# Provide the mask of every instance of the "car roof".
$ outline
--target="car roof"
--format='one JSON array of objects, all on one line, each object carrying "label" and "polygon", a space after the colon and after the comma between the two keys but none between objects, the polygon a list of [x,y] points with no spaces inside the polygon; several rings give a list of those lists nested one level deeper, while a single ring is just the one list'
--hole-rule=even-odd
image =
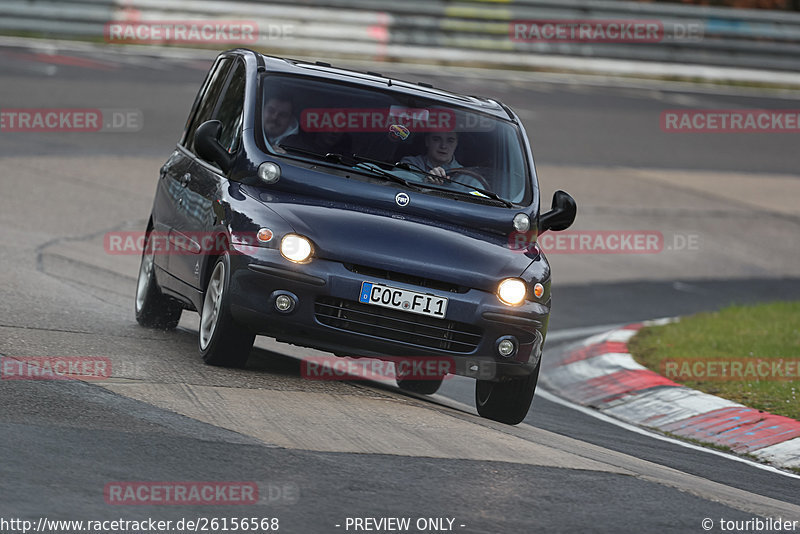
[{"label": "car roof", "polygon": [[320,61],[314,62],[271,56],[244,49],[239,49],[231,52],[256,54],[259,64],[264,66],[266,72],[274,72],[334,80],[421,97],[433,99],[455,106],[459,106],[490,114],[505,120],[516,120],[508,108],[497,100],[452,92],[434,87],[430,84],[422,82],[415,83],[388,77],[376,72],[369,71],[365,72],[336,67],[328,63]]}]

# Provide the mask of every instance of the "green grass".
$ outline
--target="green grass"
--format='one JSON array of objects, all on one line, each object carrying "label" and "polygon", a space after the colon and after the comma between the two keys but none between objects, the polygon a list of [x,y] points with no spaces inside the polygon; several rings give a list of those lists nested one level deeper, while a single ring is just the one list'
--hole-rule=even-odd
[{"label": "green grass", "polygon": [[[752,306],[731,306],[718,312],[700,314],[682,319],[679,323],[642,328],[629,343],[629,350],[637,361],[652,370],[688,387],[725,398],[759,410],[800,420],[800,370],[795,363],[793,378],[778,379],[770,372],[766,378],[747,373],[746,362],[742,368],[747,377],[730,377],[726,380],[717,380],[697,375],[680,377],[665,371],[662,362],[671,359],[714,360],[720,375],[722,363],[738,359],[764,360],[771,367],[780,360],[800,360],[800,302],[777,302]],[[701,362],[707,368],[707,362]]]},{"label": "green grass", "polygon": [[713,449],[730,454],[736,454],[730,446],[722,445],[720,444],[683,436],[670,432],[660,430],[656,428],[650,428],[651,431],[662,434],[673,439],[683,441],[697,445]]}]

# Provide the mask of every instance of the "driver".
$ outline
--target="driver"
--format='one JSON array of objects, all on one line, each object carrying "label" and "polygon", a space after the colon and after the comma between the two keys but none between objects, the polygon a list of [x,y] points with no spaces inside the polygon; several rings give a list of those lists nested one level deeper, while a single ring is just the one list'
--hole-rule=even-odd
[{"label": "driver", "polygon": [[442,183],[446,176],[446,171],[451,169],[463,167],[454,157],[454,153],[458,145],[458,134],[455,132],[432,132],[426,134],[424,140],[427,153],[415,156],[406,156],[401,159],[401,162],[413,165],[439,178],[439,180],[429,177],[431,182]]},{"label": "driver", "polygon": [[[415,156],[405,156],[400,161],[415,166],[430,174],[425,178],[428,183],[443,184],[451,179],[447,177],[447,171],[464,167],[454,158],[454,153],[458,145],[458,132],[430,132],[425,135],[425,141],[426,153]],[[465,174],[459,177],[458,181],[462,186],[480,188],[484,187],[475,178]]]}]

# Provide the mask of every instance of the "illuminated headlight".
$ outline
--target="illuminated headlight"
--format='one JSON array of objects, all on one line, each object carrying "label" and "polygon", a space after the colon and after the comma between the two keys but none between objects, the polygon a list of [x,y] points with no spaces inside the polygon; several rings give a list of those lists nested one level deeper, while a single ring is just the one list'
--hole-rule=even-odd
[{"label": "illuminated headlight", "polygon": [[282,239],[280,249],[283,256],[289,260],[298,263],[304,263],[310,260],[313,250],[311,242],[305,237],[295,234],[288,234]]},{"label": "illuminated headlight", "polygon": [[281,170],[279,166],[272,162],[264,162],[259,166],[258,171],[258,175],[260,179],[264,182],[268,184],[272,184],[276,182],[280,179],[281,174]]},{"label": "illuminated headlight", "polygon": [[518,306],[526,299],[526,283],[520,279],[514,278],[509,278],[500,282],[497,293],[499,299],[505,304],[512,306]]}]

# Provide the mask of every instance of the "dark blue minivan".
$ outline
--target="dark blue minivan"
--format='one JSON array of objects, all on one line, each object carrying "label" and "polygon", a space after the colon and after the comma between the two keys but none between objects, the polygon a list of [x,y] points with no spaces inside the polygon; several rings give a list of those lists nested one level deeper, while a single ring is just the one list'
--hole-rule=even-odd
[{"label": "dark blue minivan", "polygon": [[551,211],[542,214],[533,157],[523,126],[513,111],[496,100],[458,94],[378,75],[263,55],[239,48],[218,56],[193,105],[180,142],[161,169],[138,279],[135,308],[137,321],[146,327],[175,328],[184,309],[200,313],[199,349],[207,364],[244,367],[257,334],[347,357],[399,362],[405,359],[443,362],[431,376],[397,372],[397,383],[403,390],[433,394],[448,373],[476,378],[476,407],[481,416],[514,425],[526,417],[536,386],[550,309],[550,266],[535,242],[538,233],[567,229],[576,217],[575,201],[561,190],[554,195]]}]

